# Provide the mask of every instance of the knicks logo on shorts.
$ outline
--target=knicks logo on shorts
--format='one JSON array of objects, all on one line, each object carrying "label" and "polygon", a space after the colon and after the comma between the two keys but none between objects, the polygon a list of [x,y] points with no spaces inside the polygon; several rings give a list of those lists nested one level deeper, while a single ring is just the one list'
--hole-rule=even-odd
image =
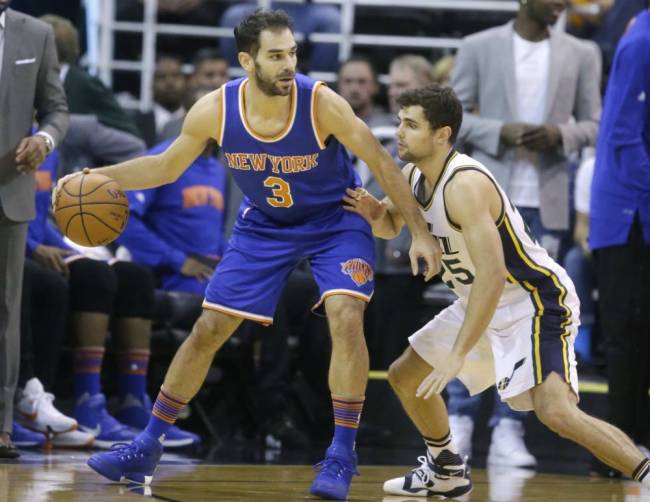
[{"label": "knicks logo on shorts", "polygon": [[374,274],[371,266],[365,260],[358,258],[353,259],[341,263],[341,272],[350,276],[357,286],[361,287],[368,282],[373,280]]}]

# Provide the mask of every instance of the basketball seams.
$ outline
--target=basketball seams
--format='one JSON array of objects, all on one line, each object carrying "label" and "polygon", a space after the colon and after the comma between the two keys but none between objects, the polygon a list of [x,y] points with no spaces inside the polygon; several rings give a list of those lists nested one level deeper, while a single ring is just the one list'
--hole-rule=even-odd
[{"label": "basketball seams", "polygon": [[83,174],[72,184],[64,183],[54,204],[54,215],[64,234],[79,244],[92,247],[110,242],[120,235],[124,228],[130,212],[127,198],[116,181],[101,175],[87,175]]},{"label": "basketball seams", "polygon": [[102,219],[93,213],[89,212],[83,212],[79,214],[83,215],[92,216],[92,217],[117,234],[120,234],[121,232],[113,227],[107,223]]},{"label": "basketball seams", "polygon": [[[108,202],[97,201],[93,202],[83,202],[82,204],[83,206],[98,205],[111,205],[128,208],[129,206],[128,204],[124,204],[115,202]],[[55,213],[61,210],[67,209],[73,207],[80,205],[78,204],[69,204],[71,205],[61,206],[56,208]]]},{"label": "basketball seams", "polygon": [[84,214],[83,210],[82,197],[83,197],[82,193],[82,189],[84,181],[85,176],[83,174],[80,181],[79,190],[79,196],[78,194],[79,202],[79,214],[81,218],[81,224],[85,235],[87,240],[92,247],[93,241],[91,240],[86,228],[84,219],[83,214]]}]

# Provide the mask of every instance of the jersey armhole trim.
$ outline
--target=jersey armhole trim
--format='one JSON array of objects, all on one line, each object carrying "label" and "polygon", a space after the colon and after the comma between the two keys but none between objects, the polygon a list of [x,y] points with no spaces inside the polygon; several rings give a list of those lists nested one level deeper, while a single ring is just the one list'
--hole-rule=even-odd
[{"label": "jersey armhole trim", "polygon": [[223,147],[223,142],[225,126],[226,120],[225,121],[226,113],[226,86],[225,84],[220,87],[221,92],[220,99],[221,103],[219,120],[220,128],[217,141],[220,147]]},{"label": "jersey armhole trim", "polygon": [[461,233],[462,229],[461,226],[452,221],[449,215],[445,201],[444,194],[447,185],[458,172],[471,170],[479,172],[488,178],[494,186],[501,202],[501,210],[495,224],[498,229],[503,223],[506,215],[505,204],[503,197],[495,181],[485,172],[473,166],[460,166],[453,172],[445,182],[442,189],[443,203],[446,218],[450,226],[455,230]]},{"label": "jersey armhole trim", "polygon": [[312,88],[311,99],[310,113],[313,132],[317,143],[320,149],[323,150],[326,148],[326,145],[321,139],[320,131],[318,125],[317,118],[318,104],[317,100],[318,92],[322,86],[327,85],[321,81],[317,81]]}]

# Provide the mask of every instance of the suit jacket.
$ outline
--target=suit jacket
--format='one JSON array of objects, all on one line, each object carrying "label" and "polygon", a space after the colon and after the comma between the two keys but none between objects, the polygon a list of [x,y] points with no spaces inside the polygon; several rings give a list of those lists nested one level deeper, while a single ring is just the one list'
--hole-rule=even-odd
[{"label": "suit jacket", "polygon": [[106,126],[124,131],[134,135],[140,136],[140,132],[133,119],[119,104],[111,91],[97,78],[92,76],[78,67],[71,65],[65,76],[63,85],[68,102],[70,113],[79,114],[89,114],[96,115],[100,122]]},{"label": "suit jacket", "polygon": [[68,174],[81,168],[112,164],[122,162],[141,155],[145,154],[145,144],[143,140],[132,134],[101,124],[96,116],[88,115],[70,114],[70,126],[66,136],[59,150],[62,158],[60,176]]},{"label": "suit jacket", "polygon": [[[561,132],[562,146],[554,150],[542,152],[537,156],[540,196],[540,211],[542,222],[547,229],[561,230],[569,229],[569,184],[568,155],[595,143],[601,111],[600,85],[601,79],[601,54],[593,42],[580,40],[563,32],[550,30],[550,65],[546,101],[545,122],[557,125]],[[508,189],[516,149],[504,146],[500,140],[500,132],[504,123],[517,121],[516,104],[516,87],[513,44],[514,21],[505,25],[483,31],[465,38],[457,54],[451,85],[462,102],[464,110],[463,122],[458,140],[471,148],[473,157],[487,166],[504,189]]]},{"label": "suit jacket", "polygon": [[61,143],[68,126],[67,104],[61,83],[53,33],[50,25],[8,8],[6,15],[4,49],[0,87],[0,203],[7,218],[17,222],[27,221],[35,217],[35,184],[33,175],[22,175],[17,172],[15,161],[15,152],[20,141],[30,134],[35,109],[39,129],[49,133],[57,145]]}]

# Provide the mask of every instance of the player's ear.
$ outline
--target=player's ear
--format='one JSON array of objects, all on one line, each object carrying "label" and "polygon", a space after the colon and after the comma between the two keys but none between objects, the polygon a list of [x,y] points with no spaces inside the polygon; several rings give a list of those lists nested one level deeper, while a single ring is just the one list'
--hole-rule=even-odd
[{"label": "player's ear", "polygon": [[238,60],[241,66],[245,71],[250,72],[254,72],[255,67],[254,62],[253,56],[249,53],[245,52],[238,52]]},{"label": "player's ear", "polygon": [[452,131],[451,127],[447,126],[443,126],[436,131],[435,142],[439,144],[444,144],[450,141],[451,135],[452,135]]}]

